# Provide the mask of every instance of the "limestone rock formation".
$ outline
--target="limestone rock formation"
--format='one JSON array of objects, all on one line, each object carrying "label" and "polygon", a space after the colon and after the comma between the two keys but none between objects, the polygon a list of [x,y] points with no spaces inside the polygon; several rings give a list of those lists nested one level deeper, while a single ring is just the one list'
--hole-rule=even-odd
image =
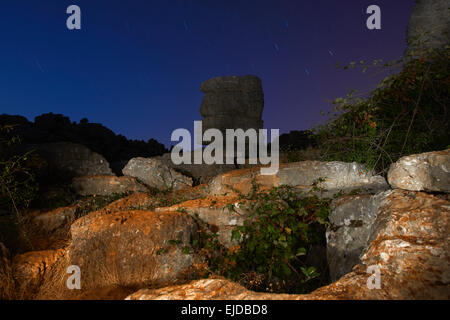
[{"label": "limestone rock formation", "polygon": [[[245,218],[249,213],[245,208],[241,208],[239,205],[240,200],[234,195],[220,197],[212,196],[204,198],[186,201],[168,208],[159,208],[155,211],[177,211],[181,210],[186,213],[199,219],[199,220],[207,225],[213,233],[217,233],[219,242],[225,246],[228,247],[238,243],[231,241],[232,230],[237,226],[243,225]],[[229,204],[233,205],[233,210],[228,207]]]},{"label": "limestone rock formation", "polygon": [[329,215],[330,226],[327,229],[326,235],[327,241],[327,258],[331,281],[335,281],[352,270],[352,268],[360,262],[360,256],[367,245],[372,225],[377,215],[381,203],[385,196],[389,191],[379,193],[375,195],[362,195],[346,196],[332,202],[332,209]]},{"label": "limestone rock formation", "polygon": [[[450,5],[447,0],[416,0],[414,8],[411,15],[407,31],[408,46],[407,53],[412,53],[412,51],[421,51],[428,48],[432,48],[437,49],[442,48],[450,42],[450,18],[449,11]],[[418,38],[419,43],[414,39]]]},{"label": "limestone rock formation", "polygon": [[58,250],[31,251],[14,257],[13,262],[13,267],[14,277],[16,284],[16,299],[29,299],[34,297],[34,296],[39,290],[46,276],[51,272],[52,266],[56,263],[58,259],[64,255],[64,250]]},{"label": "limestone rock formation", "polygon": [[155,158],[143,158],[140,157],[131,159],[123,169],[122,171],[124,175],[136,178],[150,187],[166,190],[167,189],[180,190],[192,186],[193,182],[191,178],[184,175],[176,171],[167,165],[165,162]]},{"label": "limestone rock formation", "polygon": [[132,177],[122,176],[123,177],[111,176],[104,176],[98,175],[96,176],[89,176],[77,177],[73,179],[72,183],[72,187],[76,193],[83,196],[94,195],[100,195],[107,196],[117,194],[132,192],[144,192],[148,189],[142,184],[136,181],[136,179]]},{"label": "limestone rock formation", "polygon": [[58,142],[54,143],[48,143],[36,145],[31,145],[27,146],[27,149],[36,151],[41,157],[45,159],[48,164],[48,172],[49,178],[57,178],[60,176],[67,178],[91,175],[113,175],[108,162],[102,155],[92,151],[83,145],[66,142]]},{"label": "limestone rock formation", "polygon": [[[264,300],[275,299],[279,300],[332,299],[450,299],[448,284],[450,280],[449,247],[449,237],[448,233],[450,213],[450,202],[429,194],[395,190],[387,194],[384,202],[380,207],[370,233],[368,246],[361,257],[361,262],[349,273],[330,285],[322,287],[307,295],[258,293],[250,291],[235,283],[221,279],[206,279],[194,281],[187,284],[156,289],[142,289],[126,298],[132,300],[178,299],[212,300],[216,299],[237,300]],[[374,273],[370,271],[370,266],[380,268],[380,289],[371,285]]]},{"label": "limestone rock formation", "polygon": [[214,78],[206,81],[201,84],[201,90],[204,94],[200,112],[203,117],[203,131],[211,128],[215,128],[225,132],[225,129],[230,129],[241,128],[245,130],[250,128],[259,129],[263,127],[262,115],[264,104],[264,99],[261,80],[255,76],[247,75],[249,76],[227,76]]},{"label": "limestone rock formation", "polygon": [[388,186],[384,178],[380,176],[375,176],[368,172],[363,165],[355,163],[334,162],[302,161],[303,162],[290,163],[281,165],[277,174],[273,175],[260,175],[260,168],[255,168],[232,171],[218,176],[210,182],[210,193],[216,195],[234,192],[236,190],[242,193],[248,193],[251,189],[254,181],[264,188],[270,188],[274,186],[285,185],[290,185],[302,190],[309,190],[313,184],[320,179],[325,179],[318,185],[329,191],[322,194],[325,196],[330,196],[342,190],[347,191],[358,189],[362,191],[373,193],[379,191],[386,190]]},{"label": "limestone rock formation", "polygon": [[212,178],[222,173],[228,172],[236,169],[238,165],[232,164],[204,164],[206,163],[198,164],[194,164],[193,157],[193,153],[191,153],[191,164],[182,164],[176,165],[172,162],[170,153],[167,153],[162,156],[154,157],[163,161],[170,167],[177,171],[184,173],[194,179],[198,182],[203,183],[209,182]]},{"label": "limestone rock formation", "polygon": [[388,174],[388,181],[393,188],[397,188],[414,191],[425,191],[450,192],[450,149],[447,150],[411,155],[403,157],[391,165]]},{"label": "limestone rock formation", "polygon": [[77,220],[71,227],[72,240],[67,250],[67,265],[78,265],[83,272],[82,285],[83,290],[105,287],[112,285],[134,286],[136,285],[173,283],[188,278],[197,260],[196,256],[185,250],[190,247],[190,240],[196,237],[197,225],[194,219],[188,215],[178,212],[165,212],[157,213],[149,211],[119,211],[119,212],[97,216],[96,212]]},{"label": "limestone rock formation", "polygon": [[70,238],[70,230],[71,224],[76,220],[76,213],[79,206],[75,204],[65,207],[60,207],[49,211],[43,212],[38,211],[33,213],[28,217],[27,228],[27,236],[31,242],[34,250],[42,250],[59,247]]}]

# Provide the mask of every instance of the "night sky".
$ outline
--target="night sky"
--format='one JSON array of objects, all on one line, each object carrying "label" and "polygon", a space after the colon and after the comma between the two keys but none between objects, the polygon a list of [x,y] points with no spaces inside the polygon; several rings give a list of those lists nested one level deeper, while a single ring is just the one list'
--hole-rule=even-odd
[{"label": "night sky", "polygon": [[[61,113],[76,121],[86,117],[91,122],[101,123],[118,133],[133,139],[155,138],[169,147],[171,132],[178,128],[193,129],[193,120],[201,120],[199,110],[203,94],[199,91],[201,82],[216,76],[254,74],[262,79],[265,98],[263,118],[266,128],[279,128],[282,132],[307,129],[321,121],[320,111],[332,108],[329,101],[354,89],[365,91],[375,87],[380,77],[371,77],[356,70],[346,71],[336,68],[337,61],[343,64],[353,61],[378,59],[391,60],[401,57],[406,47],[406,29],[414,0],[289,0],[127,0],[0,0],[0,113],[19,114],[33,120],[35,116],[48,112]],[[366,8],[373,4],[380,5],[382,12],[382,30],[368,30],[366,26]],[[82,30],[71,31],[66,28],[67,7],[73,4],[80,6],[82,13]]]}]

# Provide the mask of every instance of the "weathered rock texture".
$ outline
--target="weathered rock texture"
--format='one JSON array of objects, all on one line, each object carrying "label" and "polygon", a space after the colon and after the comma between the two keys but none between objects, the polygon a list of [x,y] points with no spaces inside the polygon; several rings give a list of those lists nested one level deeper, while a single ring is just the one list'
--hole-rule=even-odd
[{"label": "weathered rock texture", "polygon": [[[153,299],[185,299],[208,300],[218,299],[237,300],[276,299],[284,300],[323,299],[450,299],[449,231],[450,202],[425,193],[396,190],[389,193],[378,211],[369,238],[369,245],[362,256],[361,261],[352,271],[330,285],[322,287],[307,295],[297,295],[258,293],[247,290],[237,284],[225,280],[215,279],[198,280],[184,285],[174,286],[158,289],[142,289],[126,299],[148,300]],[[371,282],[374,273],[368,273],[369,266],[378,266],[380,271],[380,289],[371,288],[366,284]]]},{"label": "weathered rock texture", "polygon": [[261,81],[257,76],[229,76],[213,78],[202,83],[201,90],[204,94],[200,112],[203,117],[203,130],[214,128],[218,129],[225,133],[225,129],[231,129],[240,128],[245,130],[250,128],[259,129],[263,127],[262,114],[264,103],[264,98]]},{"label": "weathered rock texture", "polygon": [[332,162],[305,161],[280,165],[278,173],[274,175],[260,175],[260,168],[255,168],[232,171],[218,176],[210,182],[210,193],[217,195],[238,191],[245,194],[249,192],[252,188],[253,182],[261,185],[263,189],[283,185],[290,185],[302,190],[309,190],[313,184],[321,178],[325,180],[318,185],[329,191],[323,194],[329,196],[342,190],[347,191],[354,189],[359,189],[366,192],[375,192],[387,189],[388,186],[384,178],[380,176],[375,176],[365,170],[364,166],[356,163]]},{"label": "weathered rock texture", "polygon": [[119,194],[133,192],[144,192],[148,189],[141,183],[137,182],[135,178],[126,176],[119,177],[115,176],[100,176],[91,176],[77,177],[73,179],[72,183],[72,187],[76,193],[83,196],[94,195],[98,195],[107,196],[115,194]]},{"label": "weathered rock texture", "polygon": [[108,162],[103,156],[90,150],[86,147],[80,144],[65,142],[58,142],[56,143],[50,143],[27,146],[28,149],[34,150],[47,161],[49,174],[57,175],[61,174],[68,177],[74,177],[92,175],[113,175]]},{"label": "weathered rock texture", "polygon": [[[97,216],[95,212],[79,219],[71,226],[72,241],[67,250],[68,264],[79,266],[83,273],[81,284],[83,290],[88,289],[106,287],[112,285],[134,286],[138,285],[172,283],[188,278],[196,260],[194,254],[186,253],[185,248],[189,248],[191,238],[196,238],[197,225],[194,219],[188,215],[178,212],[165,212],[157,213],[149,211],[122,211],[114,213]],[[172,240],[177,244],[171,244]]]},{"label": "weathered rock texture", "polygon": [[448,149],[443,151],[431,152],[406,156],[400,159],[391,165],[388,174],[388,181],[393,188],[397,188],[414,191],[427,191],[450,192],[450,149]]},{"label": "weathered rock texture", "polygon": [[143,158],[140,157],[131,159],[122,171],[124,175],[136,178],[148,186],[159,189],[167,189],[180,190],[192,186],[193,182],[191,178],[184,175],[174,170],[163,161],[155,158]]},{"label": "weathered rock texture", "polygon": [[[238,226],[243,225],[245,218],[249,212],[239,206],[240,200],[235,195],[221,197],[211,196],[206,198],[191,200],[178,204],[168,208],[159,208],[155,211],[182,211],[198,219],[209,227],[209,228],[213,233],[217,233],[219,242],[225,246],[228,247],[238,243],[231,241],[231,236],[232,230]],[[228,206],[232,204],[232,209]]]},{"label": "weathered rock texture", "polygon": [[64,255],[64,250],[58,250],[32,251],[14,257],[13,262],[13,267],[14,277],[16,284],[16,294],[18,299],[28,299],[33,297],[37,293],[45,278],[59,258]]},{"label": "weathered rock texture", "polygon": [[[450,4],[448,0],[416,0],[415,4],[409,23],[407,33],[407,37],[409,45],[407,51],[409,54],[413,51],[420,51],[429,48],[442,48],[450,42],[450,17],[449,12]],[[418,44],[414,39],[420,36]]]},{"label": "weathered rock texture", "polygon": [[76,213],[79,206],[75,204],[67,207],[62,207],[52,210],[44,212],[37,211],[29,215],[26,225],[28,241],[31,241],[33,249],[36,250],[54,249],[62,247],[70,237],[70,230],[71,224],[76,220]]},{"label": "weathered rock texture", "polygon": [[330,225],[327,229],[326,235],[327,241],[327,257],[331,280],[335,281],[352,270],[352,268],[360,262],[360,256],[367,245],[372,225],[375,220],[381,202],[389,191],[380,193],[376,195],[363,195],[347,196],[334,201],[333,200],[331,212],[329,216]]},{"label": "weathered rock texture", "polygon": [[15,286],[9,252],[5,246],[0,241],[0,300],[7,300],[15,298]]}]

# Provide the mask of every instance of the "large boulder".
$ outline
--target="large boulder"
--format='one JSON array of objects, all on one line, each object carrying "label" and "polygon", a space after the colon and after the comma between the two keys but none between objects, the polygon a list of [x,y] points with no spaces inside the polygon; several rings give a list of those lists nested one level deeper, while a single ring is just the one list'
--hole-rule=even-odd
[{"label": "large boulder", "polygon": [[124,175],[136,178],[147,185],[147,186],[159,189],[169,189],[178,190],[190,187],[193,183],[192,179],[176,171],[169,166],[168,166],[166,162],[155,158],[146,158],[138,157],[130,160],[122,171]]},{"label": "large boulder", "polygon": [[181,172],[191,177],[196,181],[200,183],[205,183],[209,182],[212,178],[220,174],[234,170],[241,166],[233,164],[204,164],[206,163],[198,164],[194,164],[194,156],[192,151],[190,154],[191,164],[181,164],[175,165],[171,159],[171,153],[167,153],[157,158],[163,161],[170,167],[179,172]]},{"label": "large boulder", "polygon": [[372,195],[368,194],[364,195],[360,195],[346,196],[333,201],[331,207],[329,218],[330,225],[327,229],[326,233],[327,245],[327,258],[331,281],[335,281],[352,270],[352,268],[360,262],[360,256],[367,244],[372,225],[375,219],[382,201],[389,191]]},{"label": "large boulder", "polygon": [[204,94],[200,112],[203,117],[203,129],[206,130],[211,128],[220,129],[224,134],[226,129],[233,129],[240,128],[245,130],[250,128],[259,129],[263,127],[262,114],[264,103],[264,98],[261,80],[255,76],[247,75],[249,76],[231,76],[217,77],[206,81],[201,84],[201,90]]},{"label": "large boulder", "polygon": [[51,271],[56,262],[62,257],[64,256],[64,250],[61,249],[57,250],[31,251],[14,257],[13,262],[13,271],[16,284],[16,299],[31,299],[37,294],[45,278]]},{"label": "large boulder", "polygon": [[400,158],[397,162],[391,164],[388,174],[388,181],[393,188],[397,188],[414,191],[425,191],[450,192],[450,149],[447,150],[411,155]]},{"label": "large boulder", "polygon": [[6,247],[0,241],[0,300],[7,300],[15,298],[15,281],[14,283],[12,268],[10,258],[10,254]]},{"label": "large boulder", "polygon": [[81,281],[81,290],[86,290],[111,286],[111,285],[132,286],[157,285],[177,282],[188,278],[193,275],[192,271],[199,260],[190,248],[191,239],[195,239],[198,227],[194,219],[186,214],[178,212],[120,211],[108,214],[98,215],[94,212],[75,221],[71,228],[72,241],[67,249],[67,265],[77,265],[82,272]]},{"label": "large boulder", "polygon": [[221,197],[214,196],[186,201],[167,208],[157,208],[156,212],[169,211],[175,212],[178,211],[182,211],[200,220],[212,233],[216,233],[218,237],[218,241],[228,248],[238,243],[235,241],[231,241],[231,237],[233,229],[243,225],[245,219],[249,213],[245,208],[239,205],[241,201],[234,195]]},{"label": "large boulder", "polygon": [[[126,298],[132,300],[180,299],[209,300],[221,299],[232,300],[291,300],[360,299],[450,299],[448,284],[450,280],[449,243],[448,233],[450,213],[450,202],[429,194],[395,190],[385,195],[384,203],[380,206],[368,240],[369,245],[364,251],[359,264],[354,267],[352,271],[330,285],[322,287],[307,295],[258,293],[250,291],[235,283],[220,279],[206,279],[193,281],[183,285],[171,286],[158,289],[142,289]],[[376,279],[378,268],[380,277],[379,288]]]},{"label": "large boulder", "polygon": [[322,179],[324,180],[317,185],[328,191],[322,195],[329,196],[339,192],[340,190],[347,191],[358,189],[362,192],[372,193],[387,189],[388,185],[383,177],[374,175],[366,170],[363,165],[355,163],[333,162],[304,161],[295,163],[281,164],[277,173],[273,175],[261,175],[259,167],[232,171],[218,176],[210,182],[210,193],[217,195],[231,193],[235,192],[248,193],[256,182],[264,189],[282,185],[287,185],[295,187],[301,190],[310,190],[312,185]]},{"label": "large boulder", "polygon": [[148,191],[146,187],[142,184],[136,181],[136,179],[132,177],[124,176],[119,177],[115,176],[108,176],[99,175],[95,176],[91,176],[77,177],[73,179],[72,183],[72,187],[77,194],[84,196],[94,195],[109,196],[115,194],[120,194],[133,192],[143,192]]},{"label": "large boulder", "polygon": [[37,250],[56,249],[64,246],[70,238],[70,226],[76,219],[77,210],[80,207],[76,204],[64,207],[61,207],[48,211],[43,212],[39,211],[32,212],[28,215],[26,224],[27,234],[27,239],[31,242],[33,250]]},{"label": "large boulder", "polygon": [[83,145],[69,142],[56,142],[54,143],[50,143],[31,145],[24,147],[28,150],[34,150],[48,163],[48,174],[50,178],[56,178],[60,176],[67,178],[91,175],[113,175],[108,162],[102,155],[92,151]]}]

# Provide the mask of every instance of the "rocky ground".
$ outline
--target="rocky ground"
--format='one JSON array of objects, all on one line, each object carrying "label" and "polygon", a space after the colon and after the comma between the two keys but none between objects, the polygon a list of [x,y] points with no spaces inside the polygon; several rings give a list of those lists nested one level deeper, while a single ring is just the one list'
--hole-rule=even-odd
[{"label": "rocky ground", "polygon": [[[80,175],[73,180],[72,189],[83,197],[69,205],[50,210],[32,212],[27,216],[25,237],[32,249],[21,252],[0,243],[0,297],[4,299],[302,299],[450,299],[449,221],[450,213],[450,149],[443,151],[405,157],[393,164],[386,180],[365,171],[364,166],[354,163],[306,161],[281,165],[279,172],[272,176],[262,176],[257,167],[224,172],[222,167],[216,173],[208,167],[209,177],[201,179],[207,183],[194,186],[195,175],[187,176],[171,166],[164,157],[132,159],[123,169],[124,176],[118,177],[109,172],[103,158],[97,158],[106,175],[93,169],[94,175]],[[239,194],[249,192],[256,181],[264,191],[274,186],[289,185],[300,192],[311,189],[311,185],[322,177],[320,197],[336,196],[332,204],[326,236],[327,241],[326,258],[332,283],[307,294],[300,295],[250,291],[239,284],[220,277],[204,278],[205,260],[193,250],[191,240],[205,225],[217,234],[220,243],[228,248],[234,245],[230,235],[233,228],[241,224],[249,213],[245,208],[237,206]],[[74,265],[81,269],[81,289],[72,290],[67,288],[68,268]],[[379,287],[373,277],[375,268],[379,273]],[[100,206],[91,204],[107,198]],[[207,172],[197,168],[191,172]]]}]

